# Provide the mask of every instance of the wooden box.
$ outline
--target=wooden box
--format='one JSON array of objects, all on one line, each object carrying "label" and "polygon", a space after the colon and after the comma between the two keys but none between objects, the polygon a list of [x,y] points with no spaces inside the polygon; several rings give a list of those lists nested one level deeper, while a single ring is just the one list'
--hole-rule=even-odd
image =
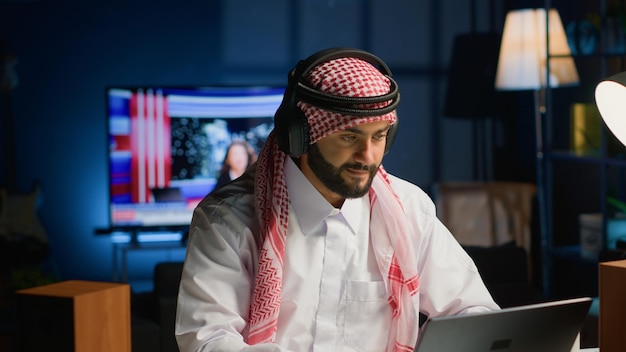
[{"label": "wooden box", "polygon": [[599,302],[600,306],[599,317],[599,347],[602,352],[622,352],[626,350],[626,334],[624,334],[624,326],[626,326],[626,260],[619,260],[617,261],[604,262],[599,264]]},{"label": "wooden box", "polygon": [[50,350],[84,352],[131,352],[130,287],[126,284],[71,280],[17,291],[18,346],[20,351],[43,351]]}]

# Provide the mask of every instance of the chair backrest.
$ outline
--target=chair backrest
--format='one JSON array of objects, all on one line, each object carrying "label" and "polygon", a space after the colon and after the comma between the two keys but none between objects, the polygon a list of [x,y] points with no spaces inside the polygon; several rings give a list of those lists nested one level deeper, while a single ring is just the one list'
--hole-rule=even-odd
[{"label": "chair backrest", "polygon": [[533,205],[536,194],[536,186],[530,183],[502,181],[482,182],[472,182],[444,182],[436,184],[434,188],[434,198],[437,205],[438,217],[462,245],[477,247],[489,247],[512,243],[525,249],[529,258],[528,262],[531,267],[530,256],[532,252],[532,225]]},{"label": "chair backrest", "polygon": [[154,272],[154,290],[157,296],[162,297],[172,297],[176,298],[178,294],[178,290],[181,278],[183,266],[183,261],[179,262],[160,262],[155,265]]}]

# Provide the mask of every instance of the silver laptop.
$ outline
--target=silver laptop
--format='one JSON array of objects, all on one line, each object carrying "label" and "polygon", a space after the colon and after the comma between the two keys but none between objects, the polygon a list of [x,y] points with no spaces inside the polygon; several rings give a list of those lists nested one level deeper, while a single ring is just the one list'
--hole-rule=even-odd
[{"label": "silver laptop", "polygon": [[414,352],[566,352],[570,352],[584,321],[592,301],[590,298],[577,298],[508,308],[492,312],[440,317],[435,317],[425,321]]}]

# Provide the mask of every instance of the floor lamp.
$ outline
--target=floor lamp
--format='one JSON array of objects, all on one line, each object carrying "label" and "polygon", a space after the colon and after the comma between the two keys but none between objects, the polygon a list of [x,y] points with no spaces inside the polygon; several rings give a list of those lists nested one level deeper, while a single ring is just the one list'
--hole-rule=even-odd
[{"label": "floor lamp", "polygon": [[[542,276],[544,293],[549,297],[551,289],[550,277],[551,267],[550,251],[544,250],[551,245],[551,237],[548,227],[548,212],[546,198],[544,167],[545,167],[544,154],[543,118],[545,114],[545,89],[548,85],[552,88],[578,84],[579,79],[575,64],[570,51],[563,26],[557,10],[540,8],[538,9],[523,9],[510,11],[505,18],[504,28],[500,48],[495,84],[497,90],[521,91],[530,90],[534,93],[534,105],[536,157],[536,176],[539,223],[539,235],[541,240],[543,268]],[[550,58],[548,59],[548,45]]]},{"label": "floor lamp", "polygon": [[476,32],[472,33],[460,34],[455,37],[448,73],[447,87],[445,96],[443,114],[446,117],[458,119],[468,119],[472,122],[473,138],[473,164],[474,180],[491,181],[493,172],[492,168],[493,146],[488,144],[491,140],[488,132],[494,129],[487,124],[501,115],[506,105],[505,94],[495,91],[494,82],[501,36],[495,32],[489,32],[481,33]]}]

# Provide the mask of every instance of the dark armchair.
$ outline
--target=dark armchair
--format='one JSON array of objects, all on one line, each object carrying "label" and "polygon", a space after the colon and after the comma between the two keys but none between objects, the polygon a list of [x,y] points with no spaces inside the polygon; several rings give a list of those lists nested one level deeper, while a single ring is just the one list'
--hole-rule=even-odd
[{"label": "dark armchair", "polygon": [[161,351],[166,352],[179,352],[174,334],[175,328],[175,320],[178,290],[182,272],[183,262],[163,262],[156,265],[154,271],[154,291],[158,312],[157,320],[161,328]]}]

